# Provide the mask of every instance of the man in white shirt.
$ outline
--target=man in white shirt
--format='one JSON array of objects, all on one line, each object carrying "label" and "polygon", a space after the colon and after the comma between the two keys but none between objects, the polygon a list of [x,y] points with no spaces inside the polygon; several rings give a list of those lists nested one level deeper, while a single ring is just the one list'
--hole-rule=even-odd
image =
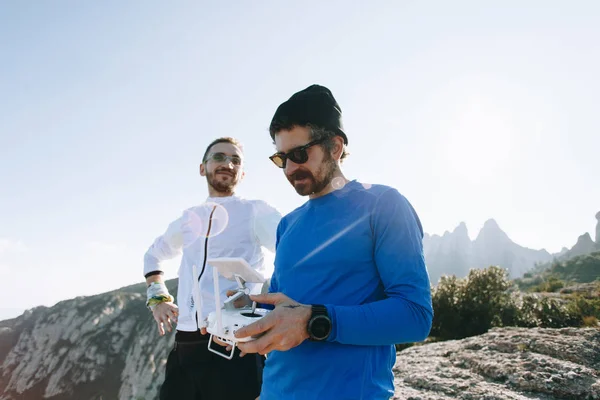
[{"label": "man in white shirt", "polygon": [[[270,277],[273,268],[266,265],[264,249],[274,251],[276,231],[281,215],[278,211],[263,201],[243,199],[235,195],[235,188],[244,176],[242,145],[234,138],[220,138],[213,141],[206,150],[200,165],[200,175],[207,178],[209,197],[205,203],[186,210],[180,218],[170,224],[165,234],[157,238],[144,256],[144,272],[148,286],[148,305],[151,309],[160,335],[172,330],[173,323],[177,323],[175,345],[167,360],[165,379],[160,392],[160,400],[188,400],[255,399],[260,392],[263,361],[261,357],[234,357],[229,361],[207,350],[206,319],[209,313],[222,304],[226,297],[226,292],[237,287],[235,282],[220,278],[221,299],[214,299],[212,272],[206,269],[206,259],[222,257],[242,257],[266,278]],[[163,283],[161,262],[182,255],[178,281],[177,306]],[[235,384],[230,380],[235,376]]]}]

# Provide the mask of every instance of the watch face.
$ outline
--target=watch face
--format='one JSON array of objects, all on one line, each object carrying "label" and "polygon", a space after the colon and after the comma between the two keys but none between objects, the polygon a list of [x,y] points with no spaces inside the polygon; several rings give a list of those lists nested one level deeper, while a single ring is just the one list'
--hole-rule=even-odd
[{"label": "watch face", "polygon": [[310,328],[310,333],[314,339],[318,340],[322,340],[328,337],[331,330],[331,323],[330,319],[326,316],[322,315],[319,315],[314,317],[311,321]]}]

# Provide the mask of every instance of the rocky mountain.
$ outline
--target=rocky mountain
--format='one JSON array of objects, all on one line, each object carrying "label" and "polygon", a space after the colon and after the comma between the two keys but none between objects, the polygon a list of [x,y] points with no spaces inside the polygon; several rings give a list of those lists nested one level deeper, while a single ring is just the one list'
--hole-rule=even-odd
[{"label": "rocky mountain", "polygon": [[595,241],[598,246],[600,246],[600,212],[598,212],[595,216],[596,220],[597,218],[597,223],[595,233]]},{"label": "rocky mountain", "polygon": [[582,234],[571,249],[564,247],[559,253],[551,254],[544,249],[539,250],[530,249],[519,245],[512,241],[493,219],[487,220],[474,241],[470,241],[466,224],[462,221],[455,230],[451,232],[446,231],[442,236],[424,234],[423,243],[425,256],[431,280],[433,284],[437,283],[441,275],[455,275],[460,278],[467,275],[469,270],[473,268],[484,268],[495,264],[507,269],[511,278],[517,278],[528,272],[537,265],[544,269],[548,268],[553,259],[563,261],[600,250],[600,211],[596,216],[597,221],[595,242],[589,233]]},{"label": "rocky mountain", "polygon": [[535,250],[523,247],[513,242],[499,226],[494,219],[487,220],[474,241],[470,240],[466,226],[463,222],[452,232],[445,232],[443,236],[435,235],[425,235],[423,242],[425,256],[431,280],[435,285],[442,274],[455,275],[462,277],[466,276],[471,268],[484,268],[491,265],[499,265],[508,270],[511,277],[517,277],[528,271],[537,263],[549,262],[553,256],[545,250]]},{"label": "rocky mountain", "polygon": [[[61,400],[106,399],[149,400],[154,399],[163,378],[166,357],[173,343],[174,335],[158,337],[155,324],[145,305],[145,285],[141,284],[94,296],[77,298],[61,302],[51,308],[39,307],[26,312],[18,318],[0,322],[0,400],[35,400],[44,399]],[[177,291],[171,280],[168,284],[170,291]]]},{"label": "rocky mountain", "polygon": [[510,400],[600,399],[600,330],[592,328],[585,329],[577,328],[549,329],[496,328],[483,335],[455,341],[449,341],[411,347],[399,353],[394,369],[395,381],[395,399],[428,400],[448,400],[452,399],[475,400],[483,399]]},{"label": "rocky mountain", "polygon": [[[157,335],[155,324],[144,305],[143,284],[99,295],[64,301],[51,308],[41,307],[29,311],[18,318],[0,322],[0,400],[7,400],[113,400],[154,400],[162,383],[166,359],[174,338],[173,333],[160,339]],[[396,392],[395,399],[432,400],[461,399],[600,399],[600,330],[591,328],[539,329],[503,328],[492,330],[486,334],[461,340],[426,344],[409,348],[399,353],[394,369]],[[175,290],[172,280],[169,288]]]},{"label": "rocky mountain", "polygon": [[590,234],[586,232],[585,234],[579,236],[575,245],[569,250],[559,255],[554,256],[559,260],[567,260],[574,257],[588,254],[598,250],[600,250],[600,243],[595,243],[592,239]]}]

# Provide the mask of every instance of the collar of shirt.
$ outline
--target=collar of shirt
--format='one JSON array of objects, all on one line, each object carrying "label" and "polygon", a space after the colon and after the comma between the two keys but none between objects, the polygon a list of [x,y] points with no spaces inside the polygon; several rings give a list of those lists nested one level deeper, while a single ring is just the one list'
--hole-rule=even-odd
[{"label": "collar of shirt", "polygon": [[236,195],[230,195],[232,196],[218,197],[207,197],[206,202],[208,203],[210,202],[220,204],[236,200],[240,200],[240,197]]}]

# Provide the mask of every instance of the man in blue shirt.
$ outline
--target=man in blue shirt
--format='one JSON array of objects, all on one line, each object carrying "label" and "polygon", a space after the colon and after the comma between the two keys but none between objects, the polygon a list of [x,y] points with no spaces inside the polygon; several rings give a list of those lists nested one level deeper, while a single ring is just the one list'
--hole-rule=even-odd
[{"label": "man in blue shirt", "polygon": [[280,168],[299,195],[310,197],[307,202],[283,218],[278,226],[275,266],[269,294],[251,297],[257,302],[274,305],[273,311],[261,320],[238,331],[236,337],[259,336],[256,340],[238,344],[243,353],[267,354],[260,400],[289,399],[389,399],[394,393],[392,368],[395,362],[395,343],[423,341],[429,333],[433,314],[429,282],[422,249],[423,231],[418,216],[410,204],[396,189],[382,185],[369,185],[346,179],[339,166],[346,155],[347,137],[342,127],[341,110],[328,88],[314,85],[295,94],[277,109],[270,126],[270,133],[278,152],[269,158]]}]

